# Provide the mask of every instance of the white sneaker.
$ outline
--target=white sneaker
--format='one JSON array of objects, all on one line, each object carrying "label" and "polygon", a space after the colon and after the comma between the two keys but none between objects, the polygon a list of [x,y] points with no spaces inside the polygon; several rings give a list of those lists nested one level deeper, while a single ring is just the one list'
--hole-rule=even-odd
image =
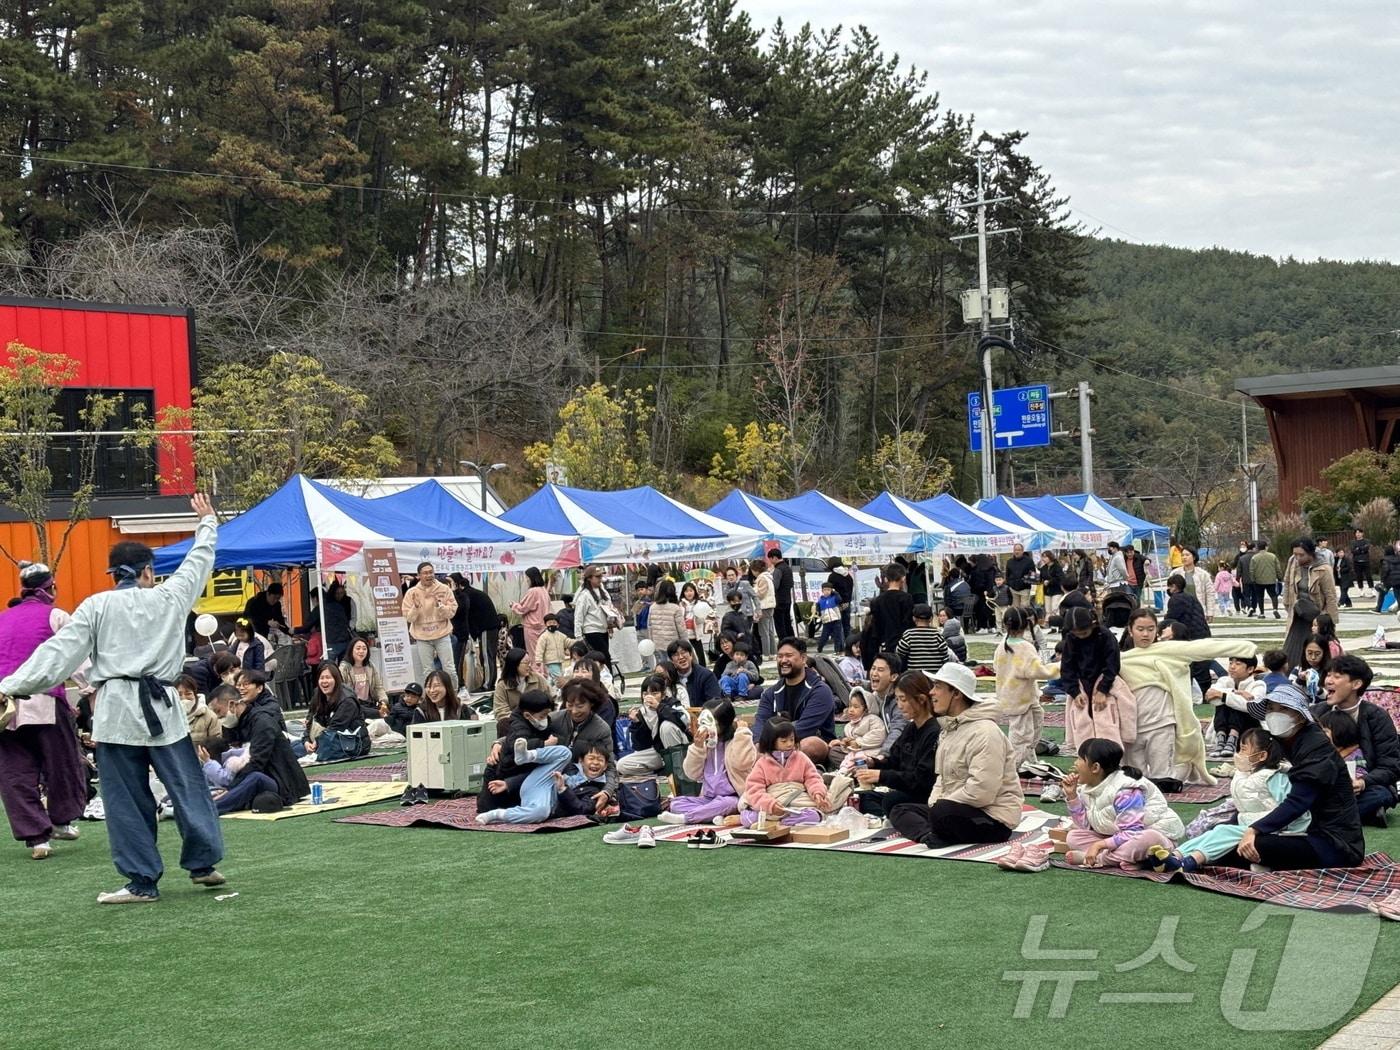
[{"label": "white sneaker", "polygon": [[116,891],[99,893],[96,901],[100,904],[120,904],[153,903],[158,901],[158,897],[133,893],[129,888],[123,887]]},{"label": "white sneaker", "polygon": [[475,822],[483,825],[502,821],[502,811],[498,810],[488,810],[490,811],[480,812],[475,816]]},{"label": "white sneaker", "polygon": [[55,827],[52,832],[51,837],[54,839],[66,841],[73,841],[79,839],[79,831],[77,827],[71,823]]},{"label": "white sneaker", "polygon": [[31,858],[35,860],[40,860],[47,859],[53,854],[53,849],[50,842],[45,842],[31,847]]},{"label": "white sneaker", "polygon": [[638,843],[642,827],[638,825],[625,825],[604,834],[603,841],[609,844],[625,844],[632,845]]},{"label": "white sneaker", "polygon": [[654,848],[656,844],[654,830],[649,826],[644,826],[640,828],[636,846],[643,849]]},{"label": "white sneaker", "polygon": [[84,810],[82,819],[94,821],[101,821],[105,820],[105,805],[101,797],[97,796],[90,800]]},{"label": "white sneaker", "polygon": [[659,819],[664,823],[675,825],[683,825],[687,823],[687,819],[683,815],[667,810],[659,814]]}]

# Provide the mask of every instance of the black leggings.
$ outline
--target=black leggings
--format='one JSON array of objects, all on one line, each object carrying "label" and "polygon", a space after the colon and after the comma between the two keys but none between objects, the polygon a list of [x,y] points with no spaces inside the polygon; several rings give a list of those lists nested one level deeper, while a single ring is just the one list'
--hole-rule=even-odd
[{"label": "black leggings", "polygon": [[[1320,835],[1295,835],[1257,834],[1255,842],[1262,866],[1277,870],[1298,870],[1353,865],[1344,859],[1330,839]],[[1244,858],[1236,851],[1232,851],[1217,862],[1221,866],[1248,868],[1253,863]]]},{"label": "black leggings", "polygon": [[606,632],[584,632],[583,637],[590,647],[590,649],[601,653],[610,661],[609,636]]},{"label": "black leggings", "polygon": [[1244,730],[1253,727],[1257,727],[1259,723],[1245,713],[1230,707],[1222,703],[1216,710],[1213,721],[1213,727],[1216,732],[1228,734],[1233,731],[1240,735]]},{"label": "black leggings", "polygon": [[908,803],[895,806],[888,815],[894,827],[904,837],[935,849],[960,844],[995,843],[1008,841],[1014,830],[995,820],[976,807],[946,800],[940,800],[931,806],[919,803]]}]

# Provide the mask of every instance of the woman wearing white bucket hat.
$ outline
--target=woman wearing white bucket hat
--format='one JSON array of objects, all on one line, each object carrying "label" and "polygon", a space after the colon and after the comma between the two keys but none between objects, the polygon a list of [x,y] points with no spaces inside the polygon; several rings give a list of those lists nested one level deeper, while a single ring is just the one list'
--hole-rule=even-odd
[{"label": "woman wearing white bucket hat", "polygon": [[[1228,867],[1258,864],[1273,869],[1290,870],[1359,865],[1366,851],[1350,773],[1324,732],[1314,722],[1308,699],[1296,686],[1279,685],[1262,700],[1249,704],[1249,715],[1259,719],[1282,746],[1291,765],[1289,794],[1271,811],[1248,828],[1235,851],[1217,862]],[[1304,812],[1312,814],[1306,835],[1284,835],[1279,832]]]},{"label": "woman wearing white bucket hat", "polygon": [[996,721],[997,704],[979,702],[974,672],[964,665],[947,663],[932,676],[934,714],[944,720],[935,757],[936,780],[927,805],[910,803],[894,807],[889,818],[900,834],[936,850],[957,844],[1006,842],[1019,822],[1024,799],[1011,746]]}]

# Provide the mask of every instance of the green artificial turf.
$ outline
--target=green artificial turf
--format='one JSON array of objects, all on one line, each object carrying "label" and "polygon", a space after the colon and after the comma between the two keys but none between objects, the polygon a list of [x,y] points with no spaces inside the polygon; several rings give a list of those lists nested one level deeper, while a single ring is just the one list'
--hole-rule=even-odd
[{"label": "green artificial turf", "polygon": [[[34,863],[17,843],[0,850],[0,905],[6,918],[0,956],[9,1007],[4,1045],[65,1048],[438,1047],[522,1048],[915,1046],[1104,1048],[1162,1043],[1276,1050],[1315,1046],[1389,990],[1400,970],[1400,926],[1366,917],[1283,911],[1242,932],[1258,905],[1192,888],[1059,870],[1018,876],[985,864],[850,856],[741,847],[713,851],[604,845],[597,829],[543,836],[337,825],[329,814],[273,822],[225,821],[227,888],[195,891],[177,868],[178,837],[171,822],[159,825],[168,872],[160,904],[99,908],[95,894],[121,885],[108,860],[103,824],[83,824],[79,843],[60,843],[53,859]],[[1015,1016],[1022,985],[1007,972],[1092,972],[1071,990],[1066,1017],[1051,1018],[1053,987],[1042,986],[1029,1018]],[[1228,1022],[1224,1009],[1256,948],[1241,1009],[1263,1011],[1281,971],[1273,1010],[1248,1031]],[[1175,949],[1192,973],[1157,960],[1119,973],[1151,946],[1164,918],[1176,920]],[[1093,959],[1024,959],[1028,928],[1043,923],[1042,951],[1096,951]],[[1400,830],[1367,830],[1368,845],[1400,857]],[[1102,1003],[1105,995],[1191,995],[1185,1003]]]}]

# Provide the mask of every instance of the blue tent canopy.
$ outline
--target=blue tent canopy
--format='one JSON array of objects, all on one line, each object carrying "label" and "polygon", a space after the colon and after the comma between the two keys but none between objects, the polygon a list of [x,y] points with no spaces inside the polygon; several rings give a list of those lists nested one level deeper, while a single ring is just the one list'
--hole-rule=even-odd
[{"label": "blue tent canopy", "polygon": [[936,554],[1009,552],[1017,542],[1029,546],[1033,545],[1035,534],[1018,523],[1003,522],[974,510],[947,494],[920,502],[908,501],[885,491],[861,508],[886,520],[899,522],[922,529],[929,540],[926,550]]},{"label": "blue tent canopy", "polygon": [[413,487],[367,501],[371,506],[386,508],[407,515],[451,533],[466,542],[517,542],[526,538],[526,533],[504,529],[492,518],[465,505],[435,479],[428,479]]},{"label": "blue tent canopy", "polygon": [[521,527],[582,538],[585,561],[625,562],[749,557],[761,552],[761,536],[749,529],[738,527],[671,499],[650,486],[604,492],[550,485],[544,486],[502,515],[502,520]]},{"label": "blue tent canopy", "polygon": [[[399,540],[434,543],[454,540],[448,532],[369,501],[340,492],[298,475],[257,505],[220,525],[214,568],[259,568],[315,564],[318,558],[318,538],[375,543]],[[159,548],[155,553],[155,572],[161,576],[176,569],[191,547],[193,539]]]},{"label": "blue tent canopy", "polygon": [[1093,494],[1076,494],[1058,497],[1062,501],[1095,519],[1114,520],[1131,529],[1134,542],[1148,540],[1152,540],[1161,545],[1165,545],[1169,538],[1170,530],[1165,526],[1156,524],[1138,517],[1110,504]]},{"label": "blue tent canopy", "polygon": [[991,499],[978,501],[977,509],[1003,519],[1021,523],[1036,530],[1040,534],[1035,545],[1036,549],[1047,547],[1065,547],[1095,549],[1103,547],[1110,541],[1125,539],[1127,528],[1112,526],[1086,518],[1072,508],[1050,497],[1041,497],[1025,500],[1012,499],[1001,494]]},{"label": "blue tent canopy", "polygon": [[783,547],[784,551],[799,557],[827,557],[835,555],[866,559],[922,550],[926,542],[923,528],[904,517],[894,522],[867,510],[850,507],[814,489],[785,500],[770,500],[752,496],[735,489],[710,509],[710,513],[737,524],[760,531]]}]

